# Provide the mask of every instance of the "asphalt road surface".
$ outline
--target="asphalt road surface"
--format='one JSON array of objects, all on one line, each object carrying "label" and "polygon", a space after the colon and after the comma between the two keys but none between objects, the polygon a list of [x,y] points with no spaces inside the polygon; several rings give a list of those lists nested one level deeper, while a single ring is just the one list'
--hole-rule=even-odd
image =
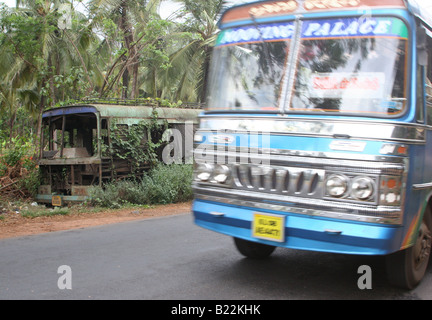
[{"label": "asphalt road surface", "polygon": [[[261,300],[382,299],[387,300],[432,299],[432,267],[428,271],[426,277],[419,287],[411,291],[404,291],[390,286],[385,279],[384,266],[381,258],[298,251],[278,248],[268,260],[256,261],[243,258],[235,249],[231,238],[198,227],[193,224],[191,214],[83,229],[10,239],[0,240],[0,299],[36,300],[62,300],[72,299],[97,300],[101,299],[178,300]],[[359,289],[358,282],[361,275],[358,268],[363,265],[370,266],[372,272],[371,289]]]}]

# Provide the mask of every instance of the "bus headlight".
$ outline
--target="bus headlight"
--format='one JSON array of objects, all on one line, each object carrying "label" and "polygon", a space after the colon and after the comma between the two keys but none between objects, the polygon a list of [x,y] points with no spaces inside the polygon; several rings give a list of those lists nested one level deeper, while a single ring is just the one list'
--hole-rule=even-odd
[{"label": "bus headlight", "polygon": [[374,182],[371,178],[367,177],[357,177],[353,179],[351,187],[352,188],[351,193],[352,197],[359,200],[366,200],[370,198],[374,193]]},{"label": "bus headlight", "polygon": [[348,180],[345,176],[341,175],[332,175],[327,179],[326,184],[326,192],[329,196],[336,197],[341,197],[345,195],[348,189]]},{"label": "bus headlight", "polygon": [[203,164],[198,164],[196,168],[196,176],[197,180],[204,182],[209,180],[212,174],[214,167],[212,164],[202,163]]},{"label": "bus headlight", "polygon": [[218,183],[225,183],[227,180],[230,174],[230,169],[225,165],[217,165],[215,169],[214,170],[214,174],[213,179]]}]

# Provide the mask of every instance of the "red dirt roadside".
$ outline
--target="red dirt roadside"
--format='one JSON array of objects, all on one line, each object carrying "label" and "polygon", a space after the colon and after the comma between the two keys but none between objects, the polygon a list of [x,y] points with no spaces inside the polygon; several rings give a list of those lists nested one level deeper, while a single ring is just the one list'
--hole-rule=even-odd
[{"label": "red dirt roadside", "polygon": [[156,206],[149,208],[131,208],[127,209],[111,210],[103,212],[93,213],[74,213],[66,215],[58,216],[27,218],[22,217],[21,214],[9,213],[0,220],[0,239],[10,238],[45,233],[90,227],[151,218],[175,215],[191,213],[191,202],[184,203]]}]

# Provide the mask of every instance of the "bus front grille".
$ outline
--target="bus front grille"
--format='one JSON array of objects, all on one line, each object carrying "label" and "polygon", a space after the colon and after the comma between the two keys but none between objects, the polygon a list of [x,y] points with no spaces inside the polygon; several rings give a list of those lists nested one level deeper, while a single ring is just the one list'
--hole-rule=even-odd
[{"label": "bus front grille", "polygon": [[323,170],[288,167],[264,166],[258,166],[246,164],[236,165],[232,168],[233,182],[235,188],[285,195],[290,195],[321,198],[324,193],[324,185],[325,171]]}]

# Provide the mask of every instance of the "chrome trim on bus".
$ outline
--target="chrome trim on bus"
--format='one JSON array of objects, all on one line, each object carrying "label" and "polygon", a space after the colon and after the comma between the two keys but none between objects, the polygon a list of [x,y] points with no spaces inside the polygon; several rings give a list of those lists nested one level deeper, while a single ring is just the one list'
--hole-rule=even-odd
[{"label": "chrome trim on bus", "polygon": [[402,210],[400,207],[362,205],[348,203],[341,203],[325,200],[301,198],[296,197],[257,193],[244,190],[230,190],[205,187],[201,188],[198,184],[194,183],[195,199],[220,203],[247,208],[275,211],[319,217],[355,221],[369,223],[400,225],[402,222]]},{"label": "chrome trim on bus", "polygon": [[211,155],[218,156],[234,157],[236,156],[241,159],[249,159],[254,158],[255,163],[271,158],[272,159],[278,160],[282,157],[290,157],[290,159],[301,159],[301,162],[307,161],[306,158],[318,158],[323,159],[327,159],[334,164],[334,160],[343,161],[360,161],[383,162],[390,164],[399,164],[406,165],[406,157],[398,156],[388,156],[384,155],[380,156],[361,153],[356,154],[328,152],[314,151],[271,149],[262,148],[264,149],[241,147],[226,147],[219,145],[195,144],[194,147],[194,155],[199,157],[201,148],[206,153],[206,157]]},{"label": "chrome trim on bus", "polygon": [[376,193],[384,176],[399,176],[405,184],[409,159],[405,157],[388,157],[393,162],[362,161],[358,159],[337,159],[286,155],[280,150],[274,150],[266,164],[262,155],[247,152],[248,148],[238,148],[239,152],[226,151],[209,149],[203,154],[195,150],[195,160],[197,164],[201,162],[215,165],[221,164],[230,166],[231,173],[226,183],[218,184],[211,181],[206,182],[196,180],[194,183],[195,193],[198,199],[220,202],[239,206],[244,205],[255,208],[321,216],[376,223],[398,224],[401,220],[402,212],[400,207],[405,201],[400,201],[399,205],[395,206],[386,205],[380,200],[378,192],[365,202],[351,198],[349,194],[339,199],[327,196],[324,189],[326,174],[340,173],[349,177],[360,176],[367,176],[374,180]]},{"label": "chrome trim on bus", "polygon": [[419,190],[432,189],[432,182],[429,183],[419,184],[417,184],[413,185],[413,190]]},{"label": "chrome trim on bus", "polygon": [[[351,171],[353,168],[357,172],[366,171],[370,174],[402,174],[408,166],[408,159],[400,157],[383,157],[356,155],[354,159],[345,158],[340,154],[323,153],[273,149],[270,151],[259,151],[258,149],[240,148],[229,148],[226,150],[213,149],[205,147],[202,151],[206,154],[203,156],[198,147],[194,149],[194,156],[197,163],[201,162],[218,164],[242,164],[253,163],[251,164],[294,166],[306,166],[317,169],[332,167],[333,168],[342,169]],[[378,162],[378,161],[389,160],[386,162]]]},{"label": "chrome trim on bus", "polygon": [[228,118],[227,116],[208,115],[200,116],[200,131],[204,132],[208,131],[240,133],[244,132],[248,133],[252,132],[267,133],[275,135],[291,135],[309,137],[328,137],[333,138],[343,136],[349,139],[359,139],[389,141],[393,141],[416,144],[424,144],[426,139],[425,134],[427,127],[423,125],[413,124],[402,124],[366,121],[353,121],[330,119],[296,119],[279,116],[271,117],[258,116],[254,117],[249,116]]}]

